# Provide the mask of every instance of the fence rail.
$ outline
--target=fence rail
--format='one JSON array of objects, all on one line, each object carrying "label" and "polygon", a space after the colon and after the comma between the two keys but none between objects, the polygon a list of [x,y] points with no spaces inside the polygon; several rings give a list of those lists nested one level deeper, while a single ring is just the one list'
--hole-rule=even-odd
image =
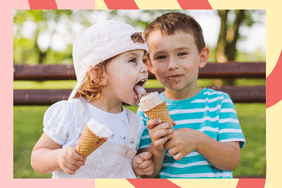
[{"label": "fence rail", "polygon": [[[264,62],[259,63],[249,62],[242,63],[232,62],[226,63],[209,63],[203,68],[199,69],[199,78],[225,78],[229,79],[240,78],[266,78],[266,63]],[[72,65],[36,65],[32,66],[23,64],[19,65],[14,65],[14,80],[33,80],[37,81],[52,80],[75,80],[76,78],[74,69]],[[154,75],[150,73],[149,75],[149,79],[155,79]]]},{"label": "fence rail", "polygon": [[[266,78],[266,63],[264,62],[257,63],[251,62],[240,63],[234,62],[229,62],[227,63],[209,63],[203,68],[199,70],[199,78],[217,78],[224,79],[247,78]],[[35,81],[58,80],[72,80],[76,79],[74,69],[72,65],[34,65],[34,66],[22,64],[23,65],[14,65],[14,80],[31,80]],[[25,89],[23,90],[14,90],[14,105],[50,105],[60,100],[67,99],[71,92],[71,89],[54,89],[50,90],[42,89]],[[233,101],[236,103],[266,103],[266,86],[222,86],[220,87],[210,87],[213,89],[222,91],[228,93]],[[156,91],[160,92],[164,91],[164,88],[146,88],[147,92]],[[149,79],[155,79],[154,75],[150,73],[149,75]]]}]

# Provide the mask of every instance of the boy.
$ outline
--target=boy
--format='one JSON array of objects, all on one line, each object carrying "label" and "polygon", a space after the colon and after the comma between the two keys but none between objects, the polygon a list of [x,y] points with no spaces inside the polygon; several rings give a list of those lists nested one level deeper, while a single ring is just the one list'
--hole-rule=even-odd
[{"label": "boy", "polygon": [[205,45],[200,25],[192,18],[184,14],[178,13],[169,13],[161,16],[147,26],[144,32],[146,41],[149,48],[149,56],[147,64],[150,71],[154,73],[159,82],[165,87],[165,91],[160,96],[166,101],[170,115],[176,124],[173,131],[172,125],[166,123],[162,123],[158,120],[150,120],[139,108],[137,114],[148,120],[139,147],[149,151],[153,154],[153,159],[155,168],[152,177],[169,178],[232,178],[232,170],[236,169],[240,158],[240,149],[245,145],[245,140],[241,130],[234,106],[228,94],[210,89],[197,87],[198,69],[204,67],[208,60],[209,54],[209,50]]}]

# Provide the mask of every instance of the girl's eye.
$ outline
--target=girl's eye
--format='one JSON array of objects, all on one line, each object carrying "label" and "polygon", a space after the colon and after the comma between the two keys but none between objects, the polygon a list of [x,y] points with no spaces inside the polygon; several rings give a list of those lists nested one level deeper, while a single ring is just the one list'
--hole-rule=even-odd
[{"label": "girl's eye", "polygon": [[130,57],[129,62],[136,62],[136,58],[131,58]]}]

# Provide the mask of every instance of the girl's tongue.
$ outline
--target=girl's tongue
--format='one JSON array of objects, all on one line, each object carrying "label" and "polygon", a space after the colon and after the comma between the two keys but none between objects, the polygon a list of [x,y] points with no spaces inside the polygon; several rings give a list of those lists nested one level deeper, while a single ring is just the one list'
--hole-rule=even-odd
[{"label": "girl's tongue", "polygon": [[135,87],[133,88],[138,97],[138,102],[139,102],[141,97],[146,94],[146,90],[141,86],[137,84],[138,85],[133,86]]}]

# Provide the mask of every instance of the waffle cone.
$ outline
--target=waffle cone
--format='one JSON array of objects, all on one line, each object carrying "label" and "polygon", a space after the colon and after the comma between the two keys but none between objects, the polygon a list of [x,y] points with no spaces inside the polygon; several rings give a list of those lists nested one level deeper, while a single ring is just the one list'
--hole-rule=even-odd
[{"label": "waffle cone", "polygon": [[86,124],[84,131],[82,133],[78,143],[75,148],[76,152],[84,158],[84,159],[88,156],[99,147],[107,140],[100,138],[93,133],[88,127]]},{"label": "waffle cone", "polygon": [[164,102],[149,110],[144,112],[149,118],[150,119],[161,119],[163,123],[168,123],[172,124],[172,122],[166,105],[165,100]]}]

